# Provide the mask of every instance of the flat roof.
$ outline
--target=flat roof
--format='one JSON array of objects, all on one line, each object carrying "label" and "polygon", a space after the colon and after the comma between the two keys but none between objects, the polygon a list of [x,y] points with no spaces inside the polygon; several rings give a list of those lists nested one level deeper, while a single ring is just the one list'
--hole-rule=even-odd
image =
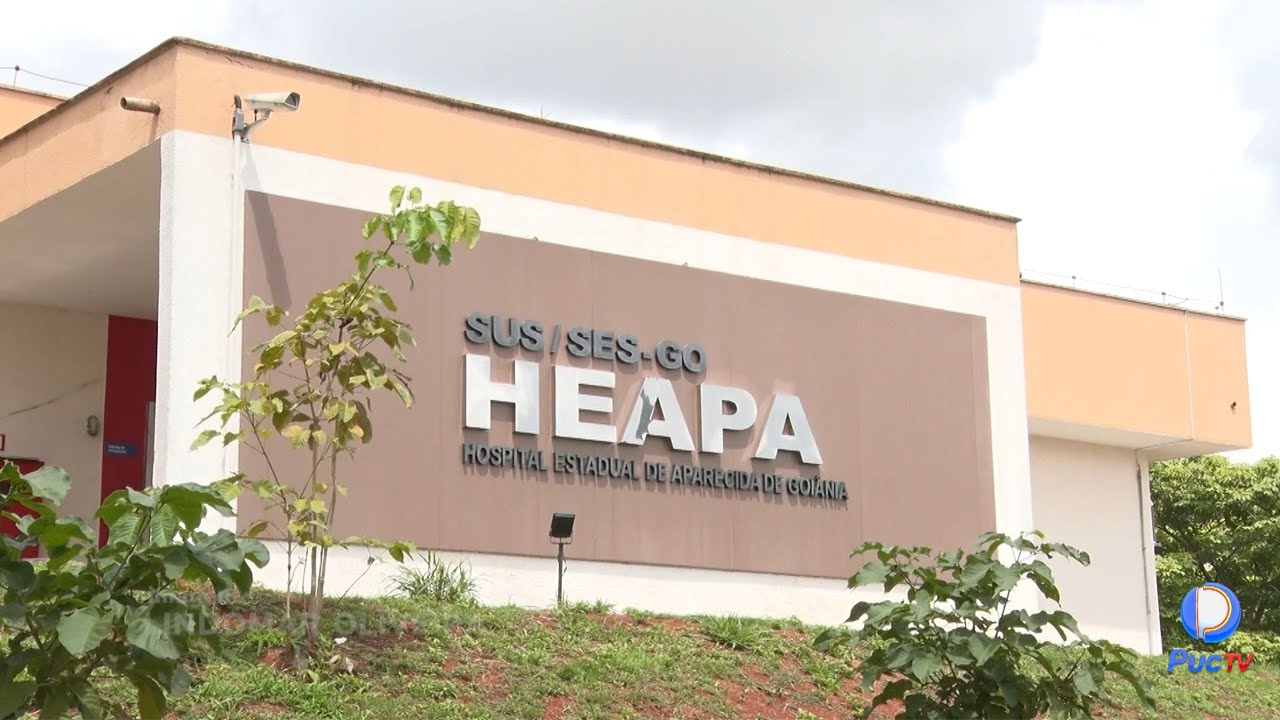
[{"label": "flat roof", "polygon": [[1225,313],[1167,304],[1100,291],[1079,288],[1053,282],[1023,278],[1020,282],[1025,285],[1031,285],[1124,302],[1149,306],[1166,310],[1242,322],[1246,322],[1248,318]]}]

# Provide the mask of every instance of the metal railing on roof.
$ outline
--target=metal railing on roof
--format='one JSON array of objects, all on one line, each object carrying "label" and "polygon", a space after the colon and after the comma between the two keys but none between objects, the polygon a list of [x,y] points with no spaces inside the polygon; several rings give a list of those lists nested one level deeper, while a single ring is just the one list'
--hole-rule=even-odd
[{"label": "metal railing on roof", "polygon": [[1166,291],[1135,287],[1093,280],[1078,276],[1027,269],[1020,271],[1020,278],[1027,281],[1073,289],[1197,312],[1216,314],[1225,314],[1225,303],[1221,296],[1217,299],[1209,299],[1186,296]]}]

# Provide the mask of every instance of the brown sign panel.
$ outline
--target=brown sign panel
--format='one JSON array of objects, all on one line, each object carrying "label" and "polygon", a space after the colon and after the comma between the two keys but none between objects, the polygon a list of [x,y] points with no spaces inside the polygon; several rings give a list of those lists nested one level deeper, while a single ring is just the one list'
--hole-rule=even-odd
[{"label": "brown sign panel", "polygon": [[[337,511],[336,534],[410,540],[425,548],[541,556],[555,553],[546,536],[553,512],[575,512],[573,558],[841,578],[850,574],[849,550],[864,539],[945,547],[961,546],[995,525],[985,327],[978,317],[587,251],[533,240],[485,234],[476,250],[457,252],[452,266],[416,269],[412,292],[403,274],[380,275],[418,338],[405,366],[418,401],[407,410],[389,395],[374,400],[375,439],[343,473],[352,491]],[[350,275],[367,213],[251,192],[246,205],[245,292],[292,309]],[[584,388],[582,394],[612,396],[612,413],[582,412],[581,421],[613,424],[622,435],[645,378],[667,378],[696,450],[674,450],[667,438],[650,437],[640,446],[555,437],[555,365],[612,371],[613,390]],[[515,433],[513,405],[492,403],[489,430],[465,429],[465,355],[487,356],[493,382],[513,383],[516,359],[537,363],[538,434]],[[760,416],[749,429],[724,432],[723,453],[702,452],[700,393],[703,383],[742,389],[755,398]],[[778,394],[798,397],[822,458],[818,467],[785,448],[772,459],[757,458],[767,416]],[[545,339],[539,350],[467,340],[466,321],[477,315],[540,325]],[[572,329],[609,335],[601,352],[570,352]],[[277,468],[295,478],[306,473],[306,454],[285,452]],[[241,496],[241,529],[260,518],[260,503]],[[241,452],[242,470],[254,477],[266,471],[257,453]],[[269,337],[262,322],[245,327],[246,348]],[[503,452],[510,453],[499,465],[478,463],[476,453]],[[663,343],[702,350],[701,364],[667,347]],[[632,337],[638,357],[618,355],[621,336]],[[817,475],[826,491],[800,493]]]}]

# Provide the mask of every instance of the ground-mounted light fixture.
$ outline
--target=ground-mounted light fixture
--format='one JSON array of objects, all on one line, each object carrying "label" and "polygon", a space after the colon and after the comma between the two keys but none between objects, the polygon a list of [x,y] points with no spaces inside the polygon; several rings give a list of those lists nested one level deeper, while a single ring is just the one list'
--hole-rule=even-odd
[{"label": "ground-mounted light fixture", "polygon": [[[244,96],[235,95],[232,132],[233,136],[246,143],[253,128],[268,120],[273,111],[293,112],[300,107],[300,95],[295,92],[278,92],[276,93],[262,93]],[[253,111],[253,122],[246,122],[244,112],[246,108]]]},{"label": "ground-mounted light fixture", "polygon": [[561,604],[563,600],[563,581],[565,560],[564,545],[572,543],[572,538],[575,515],[570,513],[555,512],[552,517],[549,534],[550,541],[558,545],[557,560],[557,605]]}]

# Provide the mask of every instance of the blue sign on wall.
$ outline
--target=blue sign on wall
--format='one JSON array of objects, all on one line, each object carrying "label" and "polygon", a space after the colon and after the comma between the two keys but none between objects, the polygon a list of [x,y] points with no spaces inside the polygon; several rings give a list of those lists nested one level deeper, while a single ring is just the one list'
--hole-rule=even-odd
[{"label": "blue sign on wall", "polygon": [[107,455],[131,457],[137,454],[136,445],[131,443],[105,443],[104,450]]}]

